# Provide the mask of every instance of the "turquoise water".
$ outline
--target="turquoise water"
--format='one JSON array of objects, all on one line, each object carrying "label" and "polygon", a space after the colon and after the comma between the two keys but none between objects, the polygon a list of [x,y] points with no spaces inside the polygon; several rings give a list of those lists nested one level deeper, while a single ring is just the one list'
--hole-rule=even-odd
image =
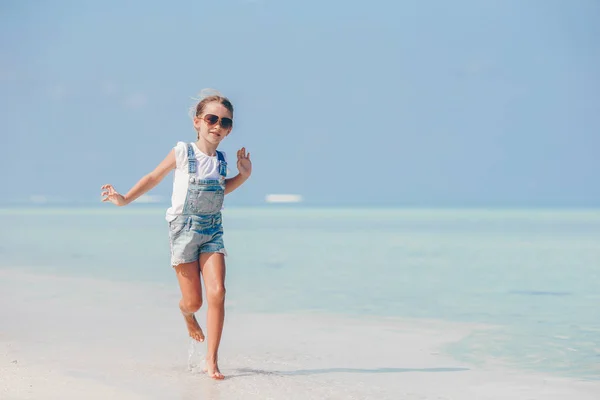
[{"label": "turquoise water", "polygon": [[[229,252],[227,279],[229,307],[242,311],[274,313],[308,311],[355,315],[417,317],[491,324],[495,329],[479,331],[446,349],[456,358],[482,364],[491,358],[517,368],[531,369],[584,379],[600,380],[600,210],[466,210],[242,208],[224,210],[225,244]],[[108,207],[95,209],[0,209],[0,267],[131,281],[154,281],[177,285],[169,264],[169,249],[164,209],[138,207],[120,208]]]}]

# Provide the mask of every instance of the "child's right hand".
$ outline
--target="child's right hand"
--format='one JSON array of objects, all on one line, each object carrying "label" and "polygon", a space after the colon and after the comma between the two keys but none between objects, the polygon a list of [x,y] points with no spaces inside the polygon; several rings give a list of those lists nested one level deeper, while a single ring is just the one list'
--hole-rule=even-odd
[{"label": "child's right hand", "polygon": [[123,206],[127,204],[127,202],[124,197],[116,191],[112,185],[107,184],[102,186],[103,191],[101,195],[103,197],[102,202],[109,201],[118,206]]}]

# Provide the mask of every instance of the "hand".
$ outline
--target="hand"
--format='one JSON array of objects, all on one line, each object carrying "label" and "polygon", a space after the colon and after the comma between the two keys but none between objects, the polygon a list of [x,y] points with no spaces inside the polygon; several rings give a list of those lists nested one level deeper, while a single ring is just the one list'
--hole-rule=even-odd
[{"label": "hand", "polygon": [[247,178],[251,175],[252,169],[252,164],[250,158],[250,153],[246,153],[245,147],[242,147],[237,153],[237,168],[240,174],[241,175]]},{"label": "hand", "polygon": [[101,196],[105,197],[101,200],[104,202],[109,201],[118,206],[123,206],[127,204],[127,202],[123,196],[117,192],[112,185],[108,184],[101,187],[103,191]]}]

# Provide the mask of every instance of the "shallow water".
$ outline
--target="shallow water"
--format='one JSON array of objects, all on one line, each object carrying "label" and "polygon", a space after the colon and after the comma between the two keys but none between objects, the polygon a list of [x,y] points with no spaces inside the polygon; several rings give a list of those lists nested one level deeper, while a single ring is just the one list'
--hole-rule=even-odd
[{"label": "shallow water", "polygon": [[[457,360],[484,365],[491,359],[510,366],[583,379],[598,380],[600,376],[600,224],[600,210],[470,210],[233,208],[224,210],[225,242],[229,253],[227,283],[229,309],[243,313],[324,313],[345,316],[383,316],[424,318],[488,324],[495,328],[476,331],[445,349]],[[28,272],[100,278],[130,282],[143,281],[176,287],[174,275],[169,265],[167,229],[163,209],[138,207],[105,209],[7,209],[0,211],[0,268],[19,268]]]}]

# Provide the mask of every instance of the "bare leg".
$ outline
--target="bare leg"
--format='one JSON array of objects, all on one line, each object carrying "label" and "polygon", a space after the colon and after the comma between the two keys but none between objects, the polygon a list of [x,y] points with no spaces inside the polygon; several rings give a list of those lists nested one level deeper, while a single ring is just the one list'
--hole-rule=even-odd
[{"label": "bare leg", "polygon": [[201,253],[200,258],[200,268],[203,276],[208,303],[207,318],[208,340],[208,346],[206,358],[206,371],[211,378],[218,379],[225,379],[218,367],[218,350],[221,338],[224,322],[225,308],[224,310],[225,290],[225,264],[224,255],[220,253]]},{"label": "bare leg", "polygon": [[175,267],[182,295],[179,306],[183,315],[189,332],[189,336],[198,341],[202,342],[205,338],[204,334],[197,321],[194,313],[199,310],[202,304],[202,291],[200,279],[200,275],[198,262],[180,264]]}]

